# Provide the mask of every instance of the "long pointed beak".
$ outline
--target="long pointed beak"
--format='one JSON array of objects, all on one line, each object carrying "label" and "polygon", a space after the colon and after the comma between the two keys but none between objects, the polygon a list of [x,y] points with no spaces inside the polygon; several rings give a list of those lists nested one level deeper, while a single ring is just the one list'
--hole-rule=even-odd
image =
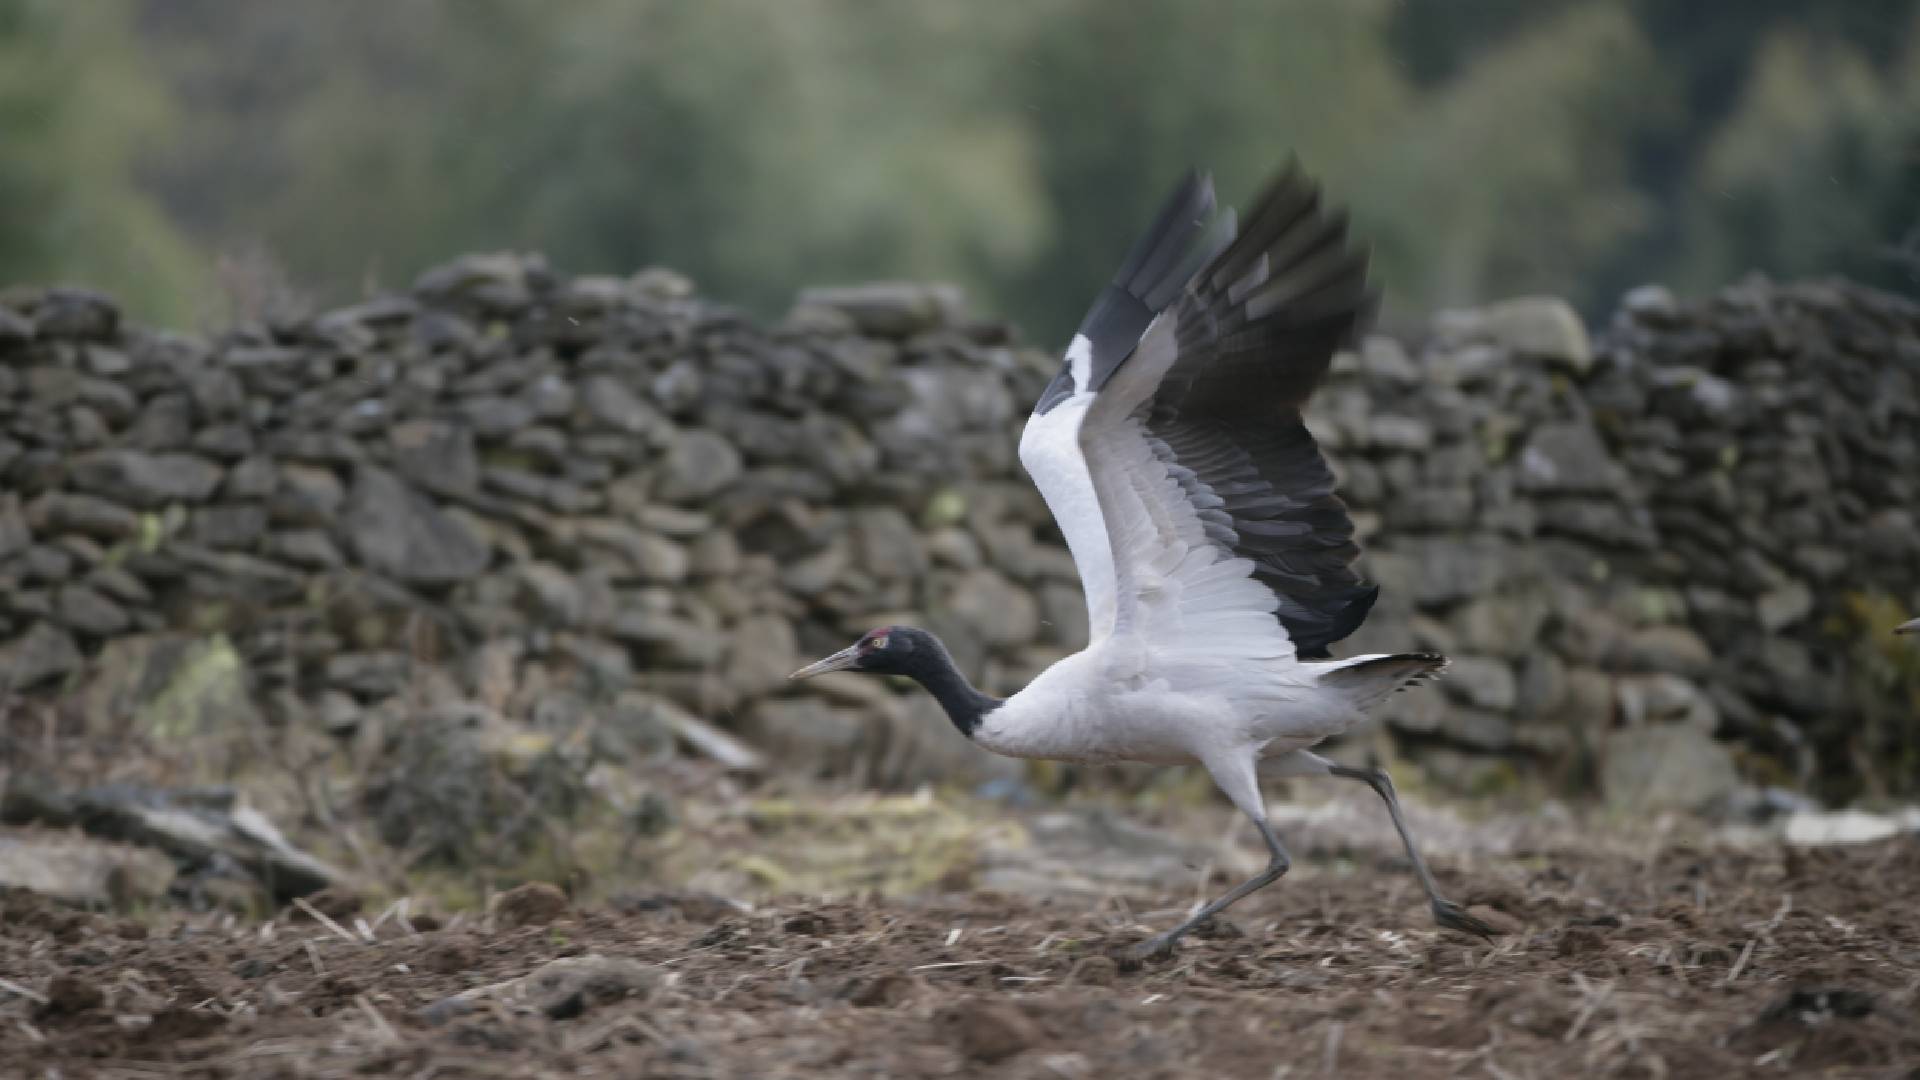
[{"label": "long pointed beak", "polygon": [[1895,628],[1895,633],[1908,634],[1920,634],[1920,618],[1916,618],[1900,625]]},{"label": "long pointed beak", "polygon": [[799,680],[852,667],[859,659],[858,646],[851,646],[806,666],[788,675],[789,680]]}]

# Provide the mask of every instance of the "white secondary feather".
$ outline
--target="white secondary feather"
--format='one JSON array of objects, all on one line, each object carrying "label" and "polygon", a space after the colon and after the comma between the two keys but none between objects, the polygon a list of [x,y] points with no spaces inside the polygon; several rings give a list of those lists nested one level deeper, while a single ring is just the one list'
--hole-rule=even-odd
[{"label": "white secondary feather", "polygon": [[[1104,641],[1113,631],[1115,607],[1115,577],[1106,521],[1099,504],[1084,454],[1079,447],[1080,426],[1095,395],[1082,391],[1071,396],[1044,414],[1034,413],[1025,426],[1019,446],[1019,456],[1061,530],[1080,575],[1089,618],[1090,642]],[[1085,338],[1077,336],[1067,356],[1078,387],[1087,386],[1089,346]]]},{"label": "white secondary feather", "polygon": [[[1253,578],[1253,563],[1230,555],[1207,539],[1196,505],[1154,452],[1135,409],[1153,393],[1174,358],[1174,320],[1164,315],[1149,328],[1135,354],[1096,395],[1080,390],[1048,412],[1031,416],[1021,439],[1020,456],[1068,541],[1087,597],[1091,645],[1119,638],[1127,647],[1110,651],[1113,663],[1141,671],[1150,659],[1195,654],[1218,660],[1293,660],[1295,649],[1273,612],[1278,604],[1272,592]],[[1077,338],[1066,359],[1079,387],[1084,387],[1084,339]]]}]

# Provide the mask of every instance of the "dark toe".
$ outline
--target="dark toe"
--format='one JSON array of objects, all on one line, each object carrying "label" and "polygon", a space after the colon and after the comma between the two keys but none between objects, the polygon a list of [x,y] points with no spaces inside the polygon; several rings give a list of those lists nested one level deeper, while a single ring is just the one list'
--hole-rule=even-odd
[{"label": "dark toe", "polygon": [[1436,921],[1442,927],[1478,936],[1491,943],[1496,931],[1485,922],[1473,916],[1456,904],[1445,900],[1435,900],[1431,907]]},{"label": "dark toe", "polygon": [[1126,947],[1115,950],[1112,954],[1124,970],[1136,970],[1149,960],[1162,960],[1171,956],[1177,939],[1166,935],[1157,935]]}]

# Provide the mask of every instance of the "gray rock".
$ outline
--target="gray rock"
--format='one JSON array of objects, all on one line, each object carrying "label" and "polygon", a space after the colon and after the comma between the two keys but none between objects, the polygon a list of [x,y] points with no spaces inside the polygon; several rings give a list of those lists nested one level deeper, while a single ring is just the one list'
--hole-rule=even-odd
[{"label": "gray rock", "polygon": [[486,569],[491,554],[486,539],[443,511],[392,473],[369,465],[360,466],[342,520],[357,554],[370,568],[404,582],[426,585],[448,585],[471,579]]},{"label": "gray rock", "polygon": [[228,368],[241,372],[245,376],[252,376],[262,372],[297,371],[311,362],[310,358],[301,350],[289,347],[269,346],[235,346],[227,349],[220,358]]},{"label": "gray rock", "polygon": [[18,496],[13,494],[0,495],[0,559],[4,559],[27,549],[34,542],[27,515],[22,509]]},{"label": "gray rock", "polygon": [[782,566],[779,582],[785,590],[802,597],[815,597],[837,584],[847,572],[851,564],[851,550],[845,543],[833,543],[820,551]]},{"label": "gray rock", "polygon": [[512,994],[545,1017],[556,1020],[571,1020],[592,1010],[633,998],[643,998],[666,982],[666,975],[660,968],[626,957],[614,957],[592,954],[551,960],[520,979],[512,989]]},{"label": "gray rock", "polygon": [[1495,752],[1507,750],[1515,744],[1516,727],[1510,717],[1476,708],[1456,706],[1448,710],[1439,729],[1440,736],[1453,743],[1480,750]]},{"label": "gray rock", "polygon": [[634,513],[632,518],[639,527],[675,539],[685,540],[732,534],[715,530],[712,516],[697,511],[656,504],[640,506]]},{"label": "gray rock", "polygon": [[1387,517],[1395,529],[1449,531],[1463,529],[1474,522],[1475,499],[1472,491],[1464,487],[1444,486],[1427,488],[1418,488],[1403,493],[1386,502]]},{"label": "gray rock", "polygon": [[[90,838],[68,830],[36,829],[8,829],[0,846],[0,889],[21,889],[85,911],[158,910],[165,902],[167,889],[177,876],[173,861],[159,850]],[[6,308],[0,308],[0,351],[6,347]],[[16,813],[22,800],[16,790],[5,793]],[[13,788],[42,782],[37,778],[14,782]]]},{"label": "gray rock", "polygon": [[325,664],[325,679],[329,685],[365,699],[378,699],[392,696],[406,689],[413,675],[413,661],[406,653],[385,651],[381,652],[344,653],[330,657]]},{"label": "gray rock", "polygon": [[647,583],[674,584],[686,580],[692,561],[686,547],[672,540],[628,526],[612,519],[592,518],[576,521],[576,531],[582,541],[619,553],[632,576]]},{"label": "gray rock", "polygon": [[1570,667],[1567,672],[1567,694],[1561,709],[1564,725],[1584,733],[1600,733],[1612,726],[1615,716],[1615,696],[1612,676],[1590,668]]},{"label": "gray rock", "polygon": [[462,400],[459,407],[460,413],[474,434],[483,439],[493,440],[502,439],[533,422],[537,416],[531,404],[517,399],[495,396],[476,396]]},{"label": "gray rock", "polygon": [[120,315],[117,305],[103,294],[79,288],[58,287],[46,290],[32,314],[36,336],[46,338],[99,341],[110,341],[118,331]]},{"label": "gray rock", "polygon": [[1378,711],[1381,718],[1392,730],[1415,735],[1433,735],[1438,733],[1446,723],[1450,714],[1450,708],[1445,697],[1433,688],[1422,686],[1391,695]]},{"label": "gray rock", "polygon": [[335,523],[346,498],[346,491],[336,474],[330,469],[294,464],[282,464],[279,470],[279,489],[271,506],[273,520],[288,524],[330,526]]},{"label": "gray rock", "polygon": [[1619,486],[1619,472],[1604,444],[1590,425],[1576,422],[1562,422],[1542,426],[1532,433],[1520,455],[1518,477],[1522,490],[1577,493],[1610,493]]},{"label": "gray rock", "polygon": [[1383,450],[1417,453],[1429,449],[1433,444],[1434,438],[1431,425],[1421,418],[1400,415],[1372,414],[1366,422],[1366,440],[1368,445]]},{"label": "gray rock", "polygon": [[1397,339],[1379,334],[1367,336],[1362,345],[1359,358],[1360,370],[1370,382],[1406,387],[1418,386],[1423,376]]},{"label": "gray rock", "polygon": [[859,331],[878,337],[904,338],[952,323],[960,317],[964,304],[960,290],[953,286],[904,282],[878,282],[854,286],[804,289],[797,297],[796,306],[834,309],[848,317]]},{"label": "gray rock", "polygon": [[109,425],[116,428],[123,426],[133,419],[139,409],[139,400],[131,390],[115,381],[97,378],[82,378],[77,385],[77,393],[80,401],[90,408]]},{"label": "gray rock", "polygon": [[84,658],[71,636],[65,631],[43,622],[36,622],[23,635],[0,647],[0,688],[14,692],[31,689],[49,681],[61,679],[79,670],[84,665]]},{"label": "gray rock", "polygon": [[1496,589],[1505,579],[1526,569],[1524,554],[1492,537],[1474,535],[1462,537],[1448,536],[1406,538],[1396,541],[1392,554],[1402,562],[1373,558],[1376,578],[1385,589],[1389,564],[1395,567],[1396,576],[1403,574],[1403,587],[1421,607],[1439,607],[1484,595]]},{"label": "gray rock", "polygon": [[710,578],[731,576],[739,573],[742,563],[742,556],[738,542],[731,533],[715,530],[695,540],[689,550],[691,573],[697,576]]},{"label": "gray rock", "polygon": [[1849,556],[1841,550],[1823,545],[1808,544],[1796,547],[1792,553],[1792,560],[1796,566],[1817,580],[1824,582],[1833,581],[1845,573],[1850,564]]},{"label": "gray rock", "polygon": [[61,625],[76,632],[98,637],[105,637],[123,633],[131,627],[131,619],[125,610],[102,594],[84,585],[67,585],[59,589],[54,599],[54,618]]},{"label": "gray rock", "polygon": [[54,584],[65,580],[73,571],[73,557],[57,546],[41,544],[32,546],[22,552],[11,568],[21,581],[31,584]]},{"label": "gray rock", "polygon": [[515,498],[542,505],[558,513],[575,514],[599,510],[605,500],[600,492],[586,489],[577,485],[517,469],[490,467],[483,470],[482,477],[487,488]]},{"label": "gray rock", "polygon": [[571,575],[559,567],[543,562],[531,562],[514,567],[513,572],[532,615],[550,624],[562,627],[577,626],[582,620],[586,607],[580,586]]},{"label": "gray rock", "polygon": [[394,469],[408,481],[430,490],[470,491],[478,485],[480,473],[479,459],[470,430],[445,421],[418,419],[396,424],[387,431]]},{"label": "gray rock", "polygon": [[44,588],[17,588],[6,594],[0,605],[8,614],[17,617],[6,622],[10,633],[17,622],[51,618],[52,614],[51,594]]},{"label": "gray rock", "polygon": [[1440,681],[1449,696],[1481,709],[1504,713],[1513,710],[1517,697],[1517,686],[1511,667],[1505,662],[1490,657],[1458,656],[1452,658]]},{"label": "gray rock", "polygon": [[1624,725],[1633,726],[1648,723],[1689,723],[1710,733],[1718,726],[1718,713],[1710,698],[1690,681],[1670,673],[1639,676],[1624,676],[1614,680],[1617,714]]},{"label": "gray rock", "polygon": [[659,497],[670,502],[697,503],[714,495],[739,479],[744,469],[741,453],[723,437],[711,431],[696,428],[680,431],[663,463],[658,490]]},{"label": "gray rock", "polygon": [[595,376],[582,383],[579,401],[589,417],[602,426],[621,433],[649,438],[656,437],[670,430],[672,426],[653,405],[644,400],[624,383],[610,376]]},{"label": "gray rock", "polygon": [[236,504],[204,507],[195,510],[190,517],[188,534],[194,542],[210,548],[233,550],[253,548],[266,533],[268,517],[266,509],[259,505]]},{"label": "gray rock", "polygon": [[541,419],[552,421],[563,419],[573,412],[578,400],[578,396],[572,384],[559,374],[549,373],[536,380],[526,388],[525,397]]},{"label": "gray rock", "polygon": [[544,261],[538,257],[507,253],[487,253],[464,256],[449,263],[425,271],[414,283],[415,292],[426,298],[437,300],[463,298],[502,313],[512,313],[522,310],[532,301],[532,283],[546,275]]},{"label": "gray rock", "polygon": [[279,479],[278,470],[272,459],[263,455],[243,459],[229,471],[222,489],[223,495],[226,499],[244,501],[262,500],[272,496],[278,486]]},{"label": "gray rock", "polygon": [[93,570],[88,579],[89,583],[103,595],[122,604],[138,607],[150,605],[153,601],[152,592],[136,577],[119,566],[102,566]]},{"label": "gray rock", "polygon": [[1462,647],[1473,652],[1512,659],[1538,652],[1540,634],[1550,613],[1548,599],[1537,591],[1521,589],[1487,594],[1469,601],[1452,619],[1451,626],[1457,631]]},{"label": "gray rock", "polygon": [[1590,339],[1584,324],[1576,312],[1562,299],[1551,297],[1524,297],[1498,302],[1487,307],[1481,313],[1483,331],[1487,338],[1519,354],[1549,360],[1580,375],[1590,371],[1594,361]]},{"label": "gray rock", "polygon": [[1513,712],[1524,721],[1536,718],[1561,719],[1556,715],[1568,698],[1570,691],[1569,679],[1565,663],[1552,651],[1534,648],[1520,662]]},{"label": "gray rock", "polygon": [[269,560],[233,551],[219,551],[176,539],[167,545],[166,552],[188,571],[186,585],[189,592],[206,598],[243,601],[249,604],[271,604],[284,602],[304,593],[306,576],[291,568]]},{"label": "gray rock", "polygon": [[1640,321],[1660,325],[1670,325],[1679,313],[1678,305],[1672,292],[1663,285],[1649,284],[1629,290],[1621,300],[1621,309]]},{"label": "gray rock", "polygon": [[743,696],[752,698],[784,688],[787,684],[787,676],[804,663],[791,622],[777,615],[764,614],[747,617],[735,625],[728,634],[728,655],[725,678],[732,688]]},{"label": "gray rock", "polygon": [[194,432],[193,399],[182,393],[166,393],[149,400],[124,435],[124,444],[138,449],[150,451],[174,450],[187,445]]},{"label": "gray rock", "polygon": [[0,351],[15,349],[32,341],[36,334],[36,328],[30,320],[1,305],[0,307]]},{"label": "gray rock", "polygon": [[366,456],[363,448],[357,440],[342,433],[329,431],[278,432],[267,439],[267,449],[278,456],[284,465],[289,459],[301,462],[344,466],[354,464]]},{"label": "gray rock", "polygon": [[984,642],[992,648],[1011,648],[1031,643],[1038,636],[1040,617],[1038,607],[1031,594],[1015,585],[995,570],[983,568],[965,574],[957,580],[947,599],[948,610],[971,629]]},{"label": "gray rock", "polygon": [[631,611],[619,615],[608,628],[613,636],[636,646],[648,662],[676,668],[708,668],[718,661],[726,643],[721,637],[685,619],[647,611]]},{"label": "gray rock", "polygon": [[567,462],[569,447],[565,433],[555,428],[537,425],[515,432],[508,441],[509,448],[535,462],[547,467],[561,466]]},{"label": "gray rock", "polygon": [[597,637],[563,632],[555,638],[555,650],[557,654],[569,660],[604,688],[618,688],[631,685],[634,680],[634,668],[628,650],[620,644]]},{"label": "gray rock", "polygon": [[266,554],[293,565],[315,570],[333,569],[344,565],[345,559],[339,549],[325,533],[318,530],[302,529],[272,533],[267,537]]},{"label": "gray rock", "polygon": [[137,507],[154,508],[173,502],[197,503],[207,500],[218,487],[224,474],[219,466],[198,456],[184,453],[151,453],[129,450],[105,450],[85,455],[73,461],[69,467],[69,481],[82,490]]},{"label": "gray rock", "polygon": [[1563,609],[1551,643],[1570,662],[1592,666],[1610,665],[1627,635],[1627,629],[1611,613],[1582,604],[1569,609]]},{"label": "gray rock", "polygon": [[852,517],[851,537],[854,545],[853,562],[858,569],[881,580],[917,580],[928,571],[929,561],[918,533],[902,511],[891,507],[873,507],[856,511]]},{"label": "gray rock", "polygon": [[1665,810],[1702,811],[1731,796],[1741,785],[1730,752],[1698,727],[1682,724],[1662,724],[1624,728],[1609,733],[1601,745],[1600,778],[1602,791],[1609,806],[1641,816]]},{"label": "gray rock", "polygon": [[1788,581],[1758,598],[1756,612],[1762,631],[1771,634],[1776,634],[1804,620],[1812,613],[1814,604],[1812,593],[1806,585],[1797,581]]},{"label": "gray rock", "polygon": [[754,747],[802,775],[823,778],[845,775],[863,759],[874,754],[878,726],[865,710],[835,706],[815,698],[765,698],[752,705],[741,718],[740,734]]},{"label": "gray rock", "polygon": [[1702,638],[1691,629],[1680,626],[1652,626],[1633,631],[1618,646],[1614,656],[1616,666],[1623,671],[1699,676],[1707,674],[1714,662],[1712,650]]},{"label": "gray rock", "polygon": [[1657,537],[1642,508],[1624,507],[1609,501],[1580,498],[1542,499],[1536,506],[1538,517],[1537,527],[1541,533],[1574,537],[1605,548],[1633,550],[1648,550],[1657,544]]},{"label": "gray rock", "polygon": [[111,437],[112,432],[105,420],[93,409],[83,406],[76,406],[68,411],[68,430],[67,445],[77,449],[90,449],[105,445]]},{"label": "gray rock", "polygon": [[119,505],[94,496],[77,494],[51,493],[37,500],[29,509],[29,520],[36,529],[50,533],[71,532],[109,541],[116,541],[138,535],[141,529],[140,515]]}]

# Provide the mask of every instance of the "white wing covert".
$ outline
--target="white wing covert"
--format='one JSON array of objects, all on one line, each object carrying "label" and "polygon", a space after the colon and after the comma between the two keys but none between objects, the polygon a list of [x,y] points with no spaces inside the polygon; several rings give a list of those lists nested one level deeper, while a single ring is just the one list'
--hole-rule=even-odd
[{"label": "white wing covert", "polygon": [[1215,243],[1200,245],[1213,195],[1205,178],[1188,176],[1090,310],[1056,378],[1043,393],[1022,437],[1021,457],[1066,536],[1086,589],[1093,643],[1124,635],[1162,655],[1192,652],[1225,659],[1316,658],[1360,625],[1378,592],[1353,572],[1352,525],[1299,413],[1338,348],[1355,341],[1370,321],[1378,299],[1366,282],[1365,255],[1346,247],[1344,216],[1321,209],[1317,188],[1291,165],[1257,199],[1244,231],[1236,233],[1229,213]]}]

